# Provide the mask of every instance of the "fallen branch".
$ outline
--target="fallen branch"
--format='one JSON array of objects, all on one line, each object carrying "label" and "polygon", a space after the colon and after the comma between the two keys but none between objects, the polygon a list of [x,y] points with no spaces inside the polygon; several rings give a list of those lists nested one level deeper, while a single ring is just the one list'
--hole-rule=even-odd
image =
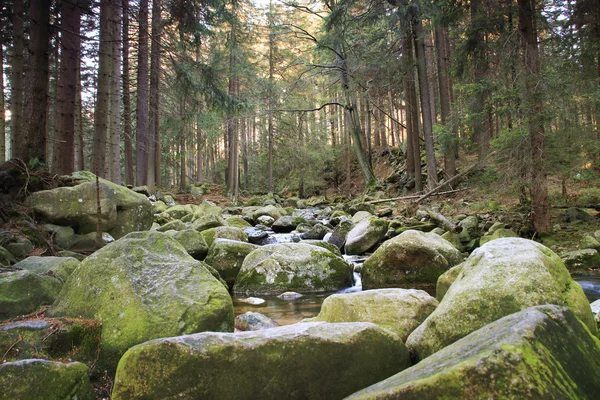
[{"label": "fallen branch", "polygon": [[[407,196],[392,198],[377,200],[370,201],[363,203],[366,204],[375,204],[387,202],[392,201],[397,201],[417,199],[421,197],[423,195],[409,195],[411,196]],[[432,194],[432,196],[439,196],[443,195],[450,194],[470,189],[468,188],[459,188],[461,189],[456,189]]]},{"label": "fallen branch", "polygon": [[443,215],[428,208],[421,205],[421,209],[425,211],[429,214],[430,219],[440,227],[448,231],[458,233],[463,229],[457,225],[453,223]]},{"label": "fallen branch", "polygon": [[423,195],[416,200],[415,203],[419,203],[424,200],[433,195],[441,189],[446,186],[469,174],[470,173],[480,166],[479,162],[464,170],[462,173],[456,175],[448,180],[443,182],[433,189]]}]

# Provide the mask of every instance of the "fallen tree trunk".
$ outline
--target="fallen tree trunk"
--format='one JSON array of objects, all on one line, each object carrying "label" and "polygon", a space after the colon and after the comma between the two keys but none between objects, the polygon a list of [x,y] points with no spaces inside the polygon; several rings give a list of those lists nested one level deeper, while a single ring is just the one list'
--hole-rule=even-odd
[{"label": "fallen tree trunk", "polygon": [[[417,199],[423,196],[421,195],[411,195],[409,196],[405,196],[385,199],[375,200],[366,202],[363,204],[375,204],[387,202],[392,201],[397,201],[408,200]],[[436,193],[431,195],[441,195],[450,194],[470,189],[468,188],[463,188],[459,189],[457,189]]]},{"label": "fallen tree trunk", "polygon": [[428,213],[431,220],[437,225],[442,228],[451,232],[458,233],[463,229],[457,225],[452,222],[447,218],[441,214],[432,210],[427,207],[421,206],[420,208]]},{"label": "fallen tree trunk", "polygon": [[441,183],[433,189],[423,195],[416,200],[415,203],[419,203],[424,200],[433,195],[445,186],[450,184],[467,175],[476,169],[481,163],[476,163],[459,174],[456,175],[450,179]]}]

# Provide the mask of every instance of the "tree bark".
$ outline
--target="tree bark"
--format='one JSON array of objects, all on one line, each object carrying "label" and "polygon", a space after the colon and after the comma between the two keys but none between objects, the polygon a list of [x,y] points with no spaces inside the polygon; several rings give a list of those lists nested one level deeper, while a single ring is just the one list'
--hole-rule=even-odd
[{"label": "tree bark", "polygon": [[36,158],[41,162],[46,162],[46,135],[48,92],[50,29],[49,21],[50,5],[50,0],[30,0],[29,16],[31,21],[28,66],[25,82],[25,93],[23,113],[27,117],[23,122],[23,131],[26,141],[22,153],[18,156],[25,162]]},{"label": "tree bark", "polygon": [[421,100],[421,109],[423,116],[423,128],[426,150],[427,172],[428,177],[427,182],[429,188],[434,188],[438,184],[437,175],[437,169],[433,139],[433,131],[431,111],[431,99],[429,93],[429,87],[427,71],[427,66],[424,41],[424,30],[419,16],[413,20],[413,29],[415,44],[415,51],[418,74],[420,96]]},{"label": "tree bark", "polygon": [[113,70],[110,83],[111,87],[110,104],[111,109],[110,116],[110,133],[109,137],[107,175],[109,180],[117,184],[121,184],[120,152],[121,146],[122,127],[121,120],[121,80],[122,50],[120,47],[122,39],[122,9],[116,0],[114,4],[114,10],[112,14],[111,28],[112,46]]},{"label": "tree bark", "polygon": [[539,234],[551,233],[552,229],[547,186],[547,174],[545,164],[545,134],[543,110],[543,101],[544,91],[542,83],[540,55],[539,54],[536,20],[536,8],[539,3],[535,0],[518,0],[519,12],[519,28],[522,40],[522,48],[524,56],[524,69],[522,73],[525,79],[524,92],[529,129],[529,134],[531,149],[531,185],[532,207],[532,219],[534,227]]},{"label": "tree bark", "polygon": [[62,0],[61,38],[62,50],[58,86],[59,90],[58,95],[58,131],[56,135],[57,143],[56,150],[58,154],[56,170],[59,174],[71,174],[75,168],[75,116],[77,107],[76,98],[80,50],[81,44],[79,35],[80,27],[80,8],[78,3]]},{"label": "tree bark", "polygon": [[82,89],[81,80],[81,66],[78,62],[77,77],[76,102],[75,131],[76,141],[75,164],[75,170],[80,171],[85,170],[84,149],[85,145],[84,136],[83,123],[82,102],[81,93]]},{"label": "tree bark", "polygon": [[110,120],[110,96],[111,76],[114,72],[113,63],[110,27],[115,4],[110,0],[102,0],[100,6],[100,37],[99,52],[98,81],[94,118],[94,138],[92,171],[97,175],[104,178],[106,170],[106,154]]},{"label": "tree bark", "polygon": [[11,144],[11,158],[17,158],[22,151],[21,149],[24,145],[23,125],[23,84],[24,62],[24,1],[18,0],[13,3],[13,17],[12,21],[13,27],[13,45],[11,67],[12,67],[11,76],[11,120],[10,124]]},{"label": "tree bark", "polygon": [[415,183],[415,190],[419,192],[423,190],[419,135],[419,117],[416,90],[415,74],[414,67],[414,63],[413,40],[410,36],[404,40],[406,64],[405,66],[407,75],[406,82],[407,113],[408,129],[407,134],[411,152],[406,156],[411,160],[409,164],[412,168],[407,170],[414,176]]},{"label": "tree bark", "polygon": [[160,126],[159,101],[160,58],[161,52],[160,44],[162,25],[161,15],[162,5],[162,0],[153,0],[152,5],[152,43],[150,59],[150,82],[149,105],[148,148],[148,187],[152,190],[156,183],[157,168],[159,172],[160,166],[156,166],[157,161],[160,162],[160,157],[157,157],[157,145],[160,141],[159,126]]},{"label": "tree bark", "polygon": [[0,35],[0,163],[4,162],[6,158],[5,152],[6,154],[5,142],[6,138],[5,123],[5,113],[4,90],[4,64],[3,41]]},{"label": "tree bark", "polygon": [[450,88],[448,76],[449,75],[448,68],[446,61],[445,44],[443,28],[439,27],[435,31],[435,44],[437,56],[438,68],[438,77],[441,117],[441,123],[450,133],[450,140],[446,142],[446,146],[444,150],[444,167],[446,179],[452,178],[456,174],[455,135],[454,127],[449,126],[448,121],[450,113]]},{"label": "tree bark", "polygon": [[274,103],[274,62],[275,42],[274,21],[272,0],[270,0],[269,5],[269,74],[268,105],[269,109],[268,114],[268,169],[267,173],[268,177],[268,184],[267,182],[269,196],[272,196],[274,191],[273,176],[274,137],[273,113]]},{"label": "tree bark", "polygon": [[148,83],[148,16],[148,0],[140,0],[140,4],[138,20],[139,26],[138,51],[137,93],[136,124],[136,185],[146,185],[148,176],[149,147],[148,130],[149,121],[148,120]]},{"label": "tree bark", "polygon": [[471,38],[474,48],[473,52],[474,64],[474,78],[475,84],[479,86],[473,105],[474,117],[473,127],[474,139],[479,140],[480,148],[480,160],[485,161],[489,150],[490,128],[485,107],[488,99],[488,92],[485,81],[488,70],[488,63],[486,59],[486,50],[483,29],[479,26],[486,17],[482,8],[482,0],[471,0]]},{"label": "tree bark", "polygon": [[129,33],[129,23],[128,0],[122,0],[123,12],[122,30],[123,44],[123,74],[122,78],[123,106],[123,122],[124,144],[125,168],[125,181],[126,185],[134,185],[133,158],[133,149],[132,140],[133,136],[131,116],[130,76],[129,73],[129,48],[130,44]]}]

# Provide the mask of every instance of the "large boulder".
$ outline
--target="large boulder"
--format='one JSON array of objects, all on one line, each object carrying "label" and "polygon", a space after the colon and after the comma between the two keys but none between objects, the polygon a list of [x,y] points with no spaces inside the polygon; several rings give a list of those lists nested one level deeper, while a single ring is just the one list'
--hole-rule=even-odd
[{"label": "large boulder", "polygon": [[287,215],[279,218],[273,223],[271,227],[274,232],[281,233],[287,233],[291,232],[301,223],[305,222],[305,219],[301,217],[289,215]]},{"label": "large boulder", "polygon": [[16,263],[17,261],[13,254],[8,251],[4,247],[0,246],[0,265],[10,265]]},{"label": "large boulder", "polygon": [[8,362],[0,365],[0,400],[30,399],[43,400],[69,399],[92,400],[96,398],[89,380],[87,366],[78,362],[66,363],[37,359],[29,359],[13,362]]},{"label": "large boulder", "polygon": [[495,240],[500,238],[519,237],[517,233],[510,229],[503,228],[499,228],[494,230],[493,233],[484,236],[480,238],[480,245],[483,245],[488,242],[492,240]]},{"label": "large boulder", "polygon": [[313,321],[340,322],[372,322],[394,333],[404,342],[412,331],[423,322],[426,318],[438,306],[438,301],[425,291],[413,289],[379,289],[351,293],[335,294],[326,298],[317,317],[310,320]]},{"label": "large boulder", "polygon": [[593,249],[584,249],[568,252],[563,254],[562,258],[568,270],[572,273],[586,273],[588,270],[593,269],[600,268],[600,255],[597,250]]},{"label": "large boulder", "polygon": [[102,345],[107,357],[107,362],[114,367],[119,357],[131,346],[155,338],[205,331],[232,331],[234,319],[232,301],[225,287],[199,262],[190,257],[182,246],[167,234],[150,231],[132,233],[98,251],[84,260],[76,271],[70,276],[48,314],[52,316],[81,317],[98,320],[103,323],[102,336]]},{"label": "large boulder", "polygon": [[19,315],[28,314],[37,310],[39,306],[51,304],[59,293],[61,289],[62,283],[56,278],[49,276],[42,276],[27,270],[21,270],[3,273],[0,273],[0,320],[14,317]]},{"label": "large boulder", "polygon": [[208,252],[205,262],[214,268],[227,283],[232,287],[244,260],[249,253],[258,248],[258,246],[250,243],[235,240],[223,239],[215,239]]},{"label": "large boulder", "polygon": [[460,273],[448,290],[437,308],[408,338],[407,345],[418,359],[423,359],[476,330],[502,317],[535,305],[554,304],[570,307],[595,335],[597,330],[588,302],[580,285],[573,281],[560,258],[548,248],[531,240],[516,238],[505,238],[492,241],[474,251],[462,266]]},{"label": "large boulder", "polygon": [[66,250],[70,250],[72,246],[76,243],[77,238],[73,228],[66,226],[62,226],[51,224],[44,224],[43,229],[47,232],[53,234],[53,243],[57,246],[61,248]]},{"label": "large boulder", "polygon": [[365,262],[362,269],[362,282],[364,288],[394,287],[400,285],[434,285],[440,275],[463,260],[463,256],[450,242],[435,234],[409,230],[383,243]]},{"label": "large boulder", "polygon": [[184,229],[186,230],[177,231],[169,234],[181,244],[189,255],[198,260],[203,260],[206,256],[208,252],[208,246],[201,232],[191,229]]},{"label": "large boulder", "polygon": [[[107,230],[116,240],[131,232],[149,230],[154,220],[152,204],[144,194],[138,193],[125,187],[99,177],[99,182],[106,185],[114,192],[116,204],[117,218],[114,228]],[[96,176],[90,172],[84,171],[72,173],[75,178],[89,182],[95,185]],[[97,199],[95,196],[90,199]],[[96,204],[95,200],[92,202]]]},{"label": "large boulder", "polygon": [[[80,233],[84,234],[96,231],[98,219],[97,210],[97,193],[96,183],[86,182],[73,187],[61,187],[55,189],[35,192],[27,198],[26,205],[47,221],[55,224],[71,226]],[[117,194],[110,186],[103,182],[98,185],[101,210],[100,229],[105,233],[117,227]]]},{"label": "large boulder", "polygon": [[28,270],[37,274],[41,274],[50,273],[64,282],[79,265],[80,263],[77,259],[70,257],[55,257],[51,256],[45,257],[35,256],[31,256],[17,263],[14,267]]},{"label": "large boulder", "polygon": [[244,230],[235,227],[229,226],[218,226],[218,227],[205,230],[204,229],[201,233],[205,240],[208,246],[210,247],[215,239],[224,239],[235,240],[239,241],[248,242],[248,237]]},{"label": "large boulder", "polygon": [[242,294],[265,294],[282,293],[287,291],[306,292],[321,292],[341,289],[352,285],[353,265],[323,248],[303,243],[282,243],[268,245],[258,248],[246,256],[235,283],[234,292]]},{"label": "large boulder", "polygon": [[201,232],[208,229],[226,225],[226,221],[219,215],[211,214],[207,214],[200,217],[193,222],[191,228],[199,232]]},{"label": "large boulder", "polygon": [[338,222],[329,238],[328,237],[327,242],[332,244],[339,248],[340,250],[343,249],[346,242],[346,238],[348,234],[352,229],[354,225],[351,220],[345,218]]},{"label": "large boulder", "polygon": [[347,323],[339,324],[317,323],[303,323],[257,331],[228,334],[210,332],[186,336],[154,340],[134,347],[125,354],[119,363],[112,398],[116,400],[139,398],[204,398],[216,400],[289,399],[341,399],[357,390],[402,370],[410,365],[407,350],[394,336],[376,325],[368,323]]},{"label": "large boulder", "polygon": [[370,217],[361,220],[349,231],[346,238],[345,249],[346,254],[353,255],[359,255],[365,253],[383,239],[388,229],[388,224],[386,220],[374,217]]},{"label": "large boulder", "polygon": [[270,217],[274,219],[275,220],[279,219],[282,215],[282,211],[280,208],[276,207],[273,205],[269,205],[252,211],[252,216],[254,220],[256,220],[260,217],[265,215]]},{"label": "large boulder", "polygon": [[258,330],[274,328],[279,326],[279,324],[267,316],[263,314],[256,312],[249,311],[245,313],[235,317],[235,332],[244,331],[254,331]]},{"label": "large boulder", "polygon": [[600,342],[590,334],[571,310],[551,305],[528,308],[487,325],[425,359],[416,365],[350,396],[348,400],[371,399],[595,399],[600,391]]}]

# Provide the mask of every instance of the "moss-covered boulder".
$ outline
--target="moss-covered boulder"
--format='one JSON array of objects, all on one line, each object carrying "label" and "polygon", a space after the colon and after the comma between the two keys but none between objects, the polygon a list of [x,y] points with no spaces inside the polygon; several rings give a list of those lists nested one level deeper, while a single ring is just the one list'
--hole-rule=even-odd
[{"label": "moss-covered boulder", "polygon": [[484,235],[484,236],[480,238],[480,245],[482,246],[489,241],[501,238],[515,238],[519,237],[517,233],[510,229],[502,228],[498,228],[500,229],[495,229],[492,234]]},{"label": "moss-covered boulder", "polygon": [[210,247],[215,239],[224,239],[235,240],[239,241],[248,242],[248,237],[244,230],[235,227],[229,226],[220,226],[215,228],[211,228],[203,231],[201,233],[205,240],[208,246]]},{"label": "moss-covered boulder", "polygon": [[302,233],[301,238],[305,240],[320,240],[324,238],[326,234],[327,234],[333,231],[321,223],[317,223],[308,229],[306,232]]},{"label": "moss-covered boulder", "polygon": [[451,285],[457,278],[462,268],[462,264],[453,267],[448,270],[438,278],[436,286],[436,300],[441,301],[445,295]]},{"label": "moss-covered boulder", "polygon": [[238,216],[234,216],[227,218],[225,221],[228,227],[229,226],[236,227],[236,228],[243,229],[248,228],[253,226],[247,221],[243,218]]},{"label": "moss-covered boulder", "polygon": [[264,216],[265,215],[270,217],[274,219],[275,220],[279,219],[282,215],[282,209],[279,208],[273,205],[267,205],[267,206],[260,208],[254,210],[252,214],[253,219],[256,221],[260,216]]},{"label": "moss-covered boulder", "polygon": [[98,321],[62,318],[48,318],[46,319],[36,319],[0,324],[0,351],[4,356],[4,361],[14,361],[31,358],[41,358],[55,360],[63,360],[68,359],[83,362],[89,365],[95,364],[101,349],[100,345],[101,335],[101,325]]},{"label": "moss-covered boulder", "polygon": [[179,219],[178,219],[173,220],[168,222],[156,229],[156,231],[160,232],[175,231],[181,231],[187,228],[186,224]]},{"label": "moss-covered boulder", "polygon": [[352,285],[352,279],[353,265],[323,248],[303,243],[282,243],[268,245],[258,248],[246,256],[233,289],[235,293],[246,294],[270,294],[294,291],[302,293],[313,292],[321,292],[341,289]]},{"label": "moss-covered boulder", "polygon": [[304,218],[299,216],[285,215],[275,220],[271,227],[273,231],[279,233],[287,233],[291,232],[296,229],[299,224],[306,222]]},{"label": "moss-covered boulder", "polygon": [[46,257],[32,256],[21,261],[14,266],[15,268],[19,268],[33,272],[37,274],[42,274],[49,273],[64,282],[79,265],[80,263],[77,259],[69,257],[56,257],[50,256]]},{"label": "moss-covered boulder", "polygon": [[350,396],[348,400],[371,399],[595,399],[600,391],[600,343],[580,322],[571,310],[551,305],[528,308],[487,325],[425,359],[416,365]]},{"label": "moss-covered boulder", "polygon": [[600,255],[598,251],[594,249],[585,249],[581,250],[577,250],[569,252],[563,254],[562,259],[564,263],[568,270],[572,273],[584,273],[590,269],[600,268]]},{"label": "moss-covered boulder", "polygon": [[309,321],[344,322],[372,322],[394,333],[404,342],[412,331],[423,322],[426,318],[438,306],[438,301],[425,291],[413,289],[380,289],[351,293],[335,294],[326,298],[318,315]]},{"label": "moss-covered boulder", "polygon": [[[97,231],[97,202],[96,183],[87,182],[73,187],[61,187],[55,189],[35,192],[27,198],[26,205],[31,208],[46,221],[59,225],[66,225],[71,226],[80,233],[84,234]],[[117,226],[117,194],[105,183],[100,183],[99,188],[101,212],[100,229],[104,232],[108,232]]]},{"label": "moss-covered boulder", "polygon": [[347,323],[339,324],[317,323],[303,323],[270,329],[232,334],[206,333],[151,341],[134,347],[127,352],[119,363],[112,398],[116,400],[139,398],[208,398],[216,400],[268,399],[341,399],[357,390],[402,370],[410,365],[407,351],[394,336],[376,325],[368,323]]},{"label": "moss-covered boulder", "polygon": [[225,226],[226,222],[221,216],[212,214],[208,214],[202,216],[197,219],[192,223],[191,228],[199,232],[209,229],[221,226]]},{"label": "moss-covered boulder", "polygon": [[369,289],[373,288],[390,287],[401,285],[434,285],[440,275],[463,260],[462,254],[450,243],[436,234],[409,230],[383,243],[365,262],[362,269],[362,279],[363,287]]},{"label": "moss-covered boulder", "polygon": [[258,246],[250,243],[240,241],[225,239],[215,239],[208,252],[205,262],[214,268],[224,280],[228,283],[229,287],[232,287],[241,268],[244,260],[249,253],[258,248]]},{"label": "moss-covered boulder", "polygon": [[0,265],[4,265],[7,266],[16,263],[17,261],[13,254],[8,251],[4,247],[0,246]]},{"label": "moss-covered boulder", "polygon": [[0,365],[0,400],[30,399],[43,400],[68,400],[72,399],[85,400],[92,400],[96,398],[89,380],[87,366],[78,362],[65,363],[38,359],[29,359],[13,362],[8,362]]},{"label": "moss-covered boulder", "polygon": [[570,307],[595,335],[596,330],[589,304],[580,285],[573,281],[560,258],[548,248],[531,240],[516,238],[505,238],[492,241],[474,251],[462,266],[460,273],[448,290],[437,308],[408,338],[407,345],[418,359],[423,359],[476,330],[502,317],[535,305],[554,304]]},{"label": "moss-covered boulder", "polygon": [[208,252],[208,246],[201,232],[191,229],[186,229],[180,231],[174,232],[170,235],[181,244],[189,255],[198,260],[204,260]]},{"label": "moss-covered boulder", "polygon": [[133,233],[103,248],[84,260],[76,271],[69,277],[56,301],[48,312],[49,316],[80,317],[102,321],[102,344],[109,366],[114,367],[120,356],[131,346],[154,338],[198,332],[207,330],[218,331],[232,331],[234,319],[232,301],[226,289],[200,262],[193,259],[177,241],[163,233],[151,231]]},{"label": "moss-covered boulder", "polygon": [[46,224],[42,226],[47,233],[53,234],[53,242],[56,246],[69,251],[76,241],[76,236],[73,228],[66,226],[62,226],[51,224]]},{"label": "moss-covered boulder", "polygon": [[49,276],[42,276],[27,270],[20,270],[4,273],[0,273],[0,320],[7,319],[20,315],[27,314],[37,310],[42,305],[46,305],[51,304],[59,293],[62,285],[61,281],[56,278]]},{"label": "moss-covered boulder", "polygon": [[[117,220],[115,225],[112,230],[107,230],[116,240],[131,232],[150,230],[154,219],[154,213],[152,205],[147,196],[143,194],[135,192],[127,188],[104,179],[100,177],[99,182],[106,185],[112,190],[115,195],[117,216]],[[72,176],[81,180],[90,182],[95,186],[95,175],[86,171],[72,173]],[[95,195],[92,199],[96,199]]]},{"label": "moss-covered boulder", "polygon": [[346,238],[348,234],[354,226],[354,223],[348,219],[344,219],[339,221],[339,222],[335,227],[331,235],[327,240],[327,242],[332,244],[339,248],[340,250],[343,249],[346,242]]},{"label": "moss-covered boulder", "polygon": [[7,244],[5,248],[18,259],[22,259],[26,258],[29,253],[35,248],[32,243],[29,239],[25,238],[16,238],[15,240]]},{"label": "moss-covered boulder", "polygon": [[594,237],[590,235],[585,235],[581,240],[579,245],[579,249],[594,249],[598,251],[600,251],[600,242]]},{"label": "moss-covered boulder", "polygon": [[388,229],[388,222],[384,219],[374,217],[370,217],[361,220],[347,234],[345,246],[345,253],[351,255],[358,255],[363,254],[373,247],[383,239]]},{"label": "moss-covered boulder", "polygon": [[369,212],[367,211],[358,211],[353,215],[351,219],[354,224],[358,224],[360,222],[365,219],[367,219],[374,216]]},{"label": "moss-covered boulder", "polygon": [[342,257],[342,254],[339,248],[333,244],[322,240],[303,240],[302,243],[308,244],[324,248],[330,251],[337,256]]},{"label": "moss-covered boulder", "polygon": [[192,204],[181,205],[177,204],[169,207],[164,213],[169,215],[168,216],[173,219],[181,219],[189,215],[193,216],[194,212],[194,208]]}]

